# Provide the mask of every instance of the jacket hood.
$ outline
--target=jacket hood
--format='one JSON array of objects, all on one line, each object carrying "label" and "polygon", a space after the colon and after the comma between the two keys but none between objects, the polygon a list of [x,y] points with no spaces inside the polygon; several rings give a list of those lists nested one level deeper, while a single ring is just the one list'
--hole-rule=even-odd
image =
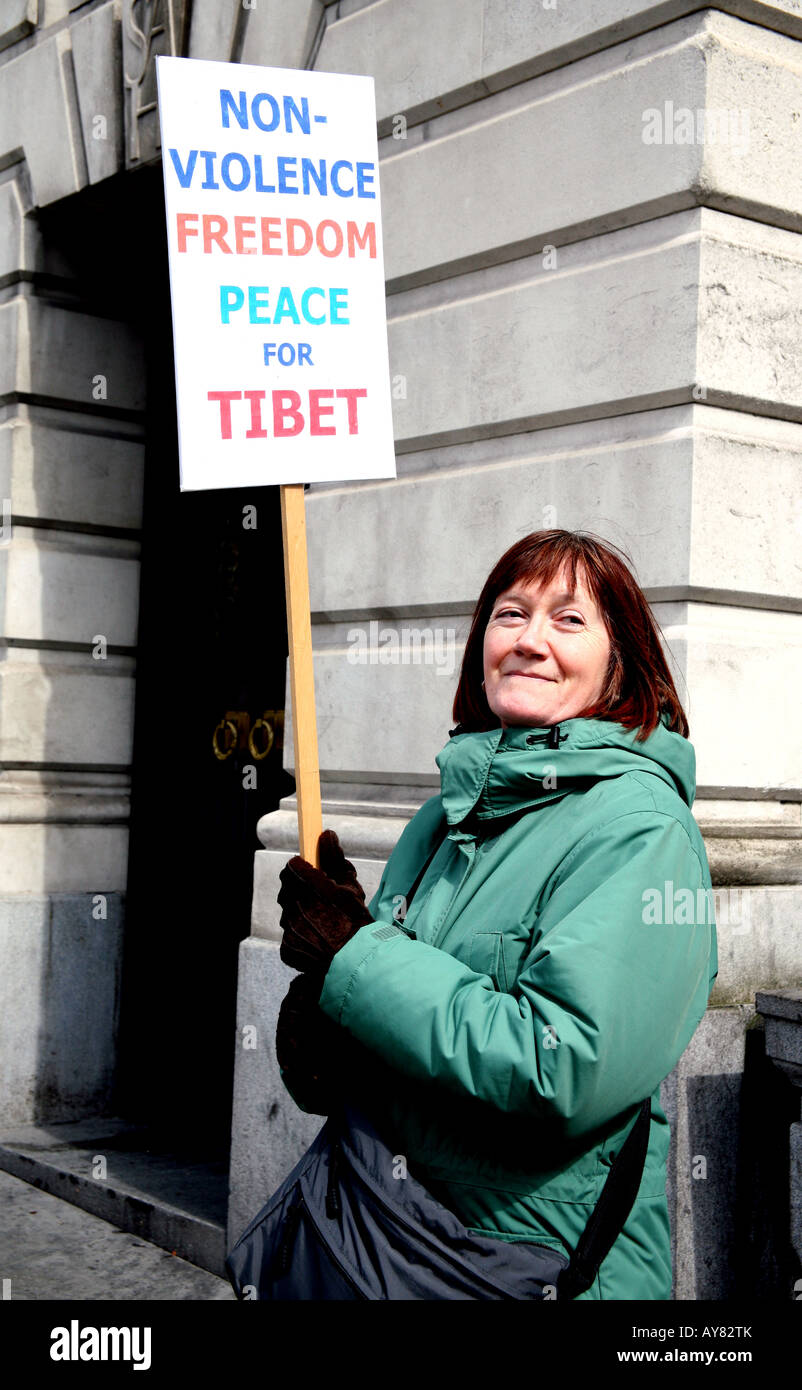
[{"label": "jacket hood", "polygon": [[689,809],[695,797],[695,753],[690,741],[668,728],[665,714],[646,741],[636,743],[637,729],[628,729],[613,721],[577,717],[553,726],[512,727],[481,732],[456,734],[435,758],[441,774],[441,799],[449,826],[459,825],[473,810],[480,821],[506,815],[565,795],[572,790],[585,789],[601,778],[613,778],[634,770],[657,777],[678,793]]}]

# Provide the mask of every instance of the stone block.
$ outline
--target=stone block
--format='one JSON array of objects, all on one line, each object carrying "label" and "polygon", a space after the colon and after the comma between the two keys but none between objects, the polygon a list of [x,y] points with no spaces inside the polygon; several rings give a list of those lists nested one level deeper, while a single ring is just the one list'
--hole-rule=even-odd
[{"label": "stone block", "polygon": [[442,94],[458,91],[469,98],[484,94],[482,36],[486,5],[483,0],[463,0],[457,13],[447,0],[391,0],[379,7],[368,6],[327,25],[315,66],[320,71],[374,75],[376,85],[377,115],[380,119],[426,106]]},{"label": "stone block", "polygon": [[96,1114],[109,1102],[114,1067],[122,946],[122,900],[118,894],[108,894],[106,920],[94,920],[92,895],[84,893],[55,892],[46,897],[34,893],[0,899],[0,1054],[4,1059],[0,1084],[0,1121],[5,1125],[38,1121],[59,1122]]},{"label": "stone block", "polygon": [[118,172],[124,165],[124,127],[121,40],[118,7],[114,0],[71,24],[70,35],[84,145],[90,183],[95,183]]},{"label": "stone block", "polygon": [[760,595],[765,606],[790,607],[802,597],[802,575],[797,560],[802,534],[802,429],[798,423],[737,412],[711,409],[694,406],[693,475],[688,554],[688,581],[699,597],[751,595]]},{"label": "stone block", "polygon": [[105,661],[94,660],[89,652],[37,651],[31,648],[7,647],[0,669],[0,761],[12,763],[73,764],[124,767],[130,763],[132,754],[134,690],[133,659],[109,655]]},{"label": "stone block", "polygon": [[77,771],[57,766],[51,769],[19,767],[0,771],[0,824],[39,824],[45,822],[52,824],[127,824],[130,814],[130,775],[127,770],[118,772],[98,771]]},{"label": "stone block", "polygon": [[2,825],[3,854],[0,858],[0,895],[41,893],[120,893],[125,891],[127,879],[128,827],[123,825],[21,823]]},{"label": "stone block", "polygon": [[219,0],[193,0],[188,55],[192,58],[216,61],[230,61],[235,22],[237,18],[236,7],[220,5]]},{"label": "stone block", "polygon": [[[770,596],[781,607],[802,597],[802,579],[794,562],[802,513],[802,426],[697,404],[631,414],[412,453],[399,458],[399,480],[312,488],[307,498],[312,611],[319,619],[334,620],[351,612],[359,620],[391,610],[423,613],[436,601],[454,611],[470,611],[491,568],[506,545],[533,530],[554,525],[594,531],[629,553],[642,587],[659,598],[700,597]],[[358,536],[358,545],[332,549],[328,538],[337,531]],[[454,565],[448,536],[460,536],[460,565]]]},{"label": "stone block", "polygon": [[[436,614],[426,618],[377,623],[379,647],[382,651],[382,633],[391,633],[397,647],[397,661],[371,664],[369,649],[365,665],[348,659],[359,651],[348,635],[358,629],[348,624],[320,624],[315,631],[315,678],[320,767],[329,779],[346,770],[351,781],[414,781],[437,774],[433,759],[446,742],[453,723],[451,712],[468,619]],[[292,711],[287,707],[285,718],[285,766],[292,767]],[[358,628],[366,634],[365,647],[370,648],[370,623],[359,623]],[[428,647],[422,634],[433,634]],[[427,652],[438,660],[426,661]]]},{"label": "stone block", "polygon": [[802,293],[802,238],[794,233],[706,210],[703,214],[704,232],[700,248],[698,319],[698,350],[696,381],[706,391],[708,400],[725,404],[729,399],[740,409],[802,421],[802,364],[799,357],[797,316],[791,306],[798,304]]},{"label": "stone block", "polygon": [[63,33],[30,48],[3,66],[4,97],[0,110],[0,160],[21,150],[30,175],[33,206],[44,206],[79,189],[86,181],[85,163],[80,133],[74,131],[71,116],[71,95],[63,56],[69,46],[68,36]]},{"label": "stone block", "polygon": [[296,0],[290,8],[280,0],[259,0],[258,4],[248,10],[242,52],[240,58],[241,63],[293,69],[306,67],[315,35],[323,13],[323,6],[319,0]]},{"label": "stone block", "polygon": [[[319,70],[374,74],[376,82],[379,119],[403,112],[418,120],[560,66],[571,64],[591,53],[632,40],[635,35],[665,27],[696,9],[692,0],[588,0],[580,6],[556,4],[547,8],[530,0],[464,0],[456,12],[452,0],[384,0],[383,5],[356,6],[350,14],[341,4],[342,18],[329,23],[316,63]],[[744,15],[756,27],[763,24],[798,38],[802,36],[802,24],[796,0],[775,4],[722,0],[717,9]]]},{"label": "stone block", "polygon": [[145,405],[145,381],[141,338],[133,325],[60,308],[32,299],[27,302],[30,366],[30,390],[38,395],[65,398],[91,407],[95,403],[104,406],[142,412]]},{"label": "stone block", "polygon": [[794,715],[802,642],[802,618],[798,613],[727,605],[694,603],[681,611],[682,605],[657,606],[655,610],[666,640],[683,671],[687,689],[679,689],[691,727],[691,738],[697,753],[697,785],[709,788],[737,787],[764,790],[788,788],[793,798],[802,784],[802,732]]},{"label": "stone block", "polygon": [[42,236],[38,218],[31,210],[30,188],[25,165],[19,162],[14,169],[15,176],[7,177],[0,186],[0,276],[8,276],[10,284],[20,271],[35,272],[72,279],[73,269],[63,247],[53,240],[47,241]]},{"label": "stone block", "polygon": [[[697,201],[795,229],[802,227],[802,182],[797,155],[800,135],[793,117],[793,100],[778,101],[774,86],[795,82],[796,43],[710,11],[673,25],[438,119],[425,139],[387,137],[381,147],[381,192],[385,234],[385,271],[393,290],[524,255],[680,210]],[[732,72],[731,47],[737,43],[737,72]],[[416,215],[420,206],[427,207],[426,219]],[[706,111],[707,128],[696,114]]]},{"label": "stone block", "polygon": [[68,400],[91,410],[92,406],[109,407],[137,411],[144,410],[144,375],[140,340],[133,326],[53,305],[26,294],[7,302],[0,311],[4,347],[0,359],[0,383],[3,393],[24,392],[58,401]]},{"label": "stone block", "polygon": [[[396,446],[402,453],[589,418],[692,401],[694,388],[707,404],[802,419],[802,381],[794,347],[793,317],[783,311],[773,315],[773,334],[764,327],[750,351],[735,344],[738,321],[752,322],[768,298],[763,280],[782,256],[781,282],[792,303],[802,292],[802,267],[799,238],[779,228],[746,229],[743,219],[699,208],[561,248],[555,269],[537,255],[396,295],[389,301],[388,333],[391,373],[404,387],[393,395]],[[721,263],[725,263],[734,307],[726,312],[730,330],[723,338],[720,319],[699,309],[715,290]],[[718,245],[703,256],[708,241]]]},{"label": "stone block", "polygon": [[5,588],[5,635],[14,638],[93,644],[97,636],[103,635],[108,645],[134,647],[137,639],[139,567],[138,542],[65,531],[37,529],[16,525],[11,545],[0,551],[0,568],[5,569],[5,580],[0,579],[0,593]]},{"label": "stone block", "polygon": [[762,887],[723,887],[715,890],[715,912],[719,968],[711,999],[712,1006],[721,1007],[751,1003],[757,991],[802,985],[802,942],[799,931],[800,913],[802,909],[802,885]]},{"label": "stone block", "polygon": [[[793,39],[772,31],[746,14],[751,23],[712,10],[707,12],[707,84],[705,104],[711,137],[705,139],[702,179],[705,200],[723,211],[732,211],[746,217],[766,215],[757,209],[776,208],[779,214],[767,219],[802,231],[802,136],[799,105],[799,45],[802,11],[796,2],[784,5],[785,11],[795,10]],[[767,14],[763,17],[774,30],[775,26]]]},{"label": "stone block", "polygon": [[[228,1249],[234,1243],[254,1215],[283,1180],[322,1127],[325,1118],[302,1113],[282,1084],[275,1052],[275,1032],[280,1004],[295,973],[282,963],[277,943],[250,938],[240,944],[235,1047],[233,1116],[228,1219]],[[243,1033],[244,1028],[256,1028],[255,1046],[243,1046],[255,1037]]]},{"label": "stone block", "polygon": [[39,4],[37,0],[6,0],[0,25],[0,51],[11,46],[35,30],[37,24]]},{"label": "stone block", "polygon": [[[141,527],[144,462],[144,445],[134,426],[84,417],[80,424],[76,415],[46,423],[30,417],[24,405],[19,414],[7,412],[5,421],[0,421],[0,495],[11,498],[12,515],[23,518],[36,518],[117,528],[137,528]],[[58,427],[69,423],[69,430]]]},{"label": "stone block", "polygon": [[746,1032],[754,1017],[754,1009],[747,1005],[726,1009],[709,1008],[673,1073],[662,1085],[663,1107],[672,1130],[668,1162],[668,1190],[675,1276],[674,1298],[678,1300],[720,1299],[732,1297],[735,1291],[735,1255],[738,1166],[737,1149]]}]

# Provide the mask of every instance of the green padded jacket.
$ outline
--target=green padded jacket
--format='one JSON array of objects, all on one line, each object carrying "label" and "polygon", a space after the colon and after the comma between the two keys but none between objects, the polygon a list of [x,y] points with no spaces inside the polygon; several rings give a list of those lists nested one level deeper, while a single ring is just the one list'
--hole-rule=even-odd
[{"label": "green padded jacket", "polygon": [[[703,840],[690,809],[696,792],[693,745],[662,722],[644,742],[616,722],[574,717],[553,728],[517,727],[454,735],[437,757],[442,787],[405,826],[369,907],[375,921],[361,928],[331,960],[319,1004],[354,1040],[354,1091],[412,1172],[471,1229],[512,1240],[538,1241],[571,1254],[644,1098],[651,1097],[651,1128],[643,1179],[632,1211],[584,1299],[670,1299],[673,1285],[666,1187],[669,1128],[660,1100],[660,1084],[675,1067],[704,1014],[718,966],[711,880]],[[405,897],[432,851],[436,850],[404,917]]]}]

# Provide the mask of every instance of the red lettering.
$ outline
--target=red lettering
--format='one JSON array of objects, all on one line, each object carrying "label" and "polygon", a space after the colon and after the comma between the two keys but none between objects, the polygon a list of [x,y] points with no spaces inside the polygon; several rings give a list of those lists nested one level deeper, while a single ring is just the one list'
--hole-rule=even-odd
[{"label": "red lettering", "polygon": [[[254,216],[235,216],[234,220],[235,232],[235,246],[237,254],[256,254],[258,249],[254,246],[244,246],[245,238],[255,238],[256,234],[255,225],[256,220]],[[246,224],[250,224],[249,228]]]},{"label": "red lettering", "polygon": [[227,391],[211,391],[207,393],[209,400],[220,402],[220,415],[221,439],[231,439],[231,402],[242,398],[241,392]]},{"label": "red lettering", "polygon": [[[343,246],[343,237],[342,230],[338,224],[331,220],[324,220],[318,224],[316,235],[316,244],[321,253],[328,257],[336,257],[341,253]],[[335,244],[333,249],[328,249],[325,244],[324,228],[333,228],[335,235]]]},{"label": "red lettering", "polygon": [[357,223],[348,220],[347,228],[348,254],[350,258],[354,257],[356,248],[363,249],[368,245],[370,258],[376,258],[376,248],[375,224],[371,222],[366,223],[363,231],[360,235]]},{"label": "red lettering", "polygon": [[[299,408],[301,399],[298,392],[290,390],[285,392],[274,390],[272,396],[274,437],[285,437],[297,435],[303,430],[304,420]],[[292,423],[288,428],[285,424],[287,416],[291,417]]]},{"label": "red lettering", "polygon": [[243,394],[251,403],[251,427],[246,433],[246,438],[267,438],[267,432],[262,426],[261,406],[260,402],[264,399],[266,392],[257,390],[246,390]]},{"label": "red lettering", "polygon": [[224,253],[231,254],[231,248],[225,242],[224,238],[228,228],[227,219],[218,215],[203,214],[203,249],[205,254],[210,254],[214,242]]},{"label": "red lettering", "polygon": [[281,246],[274,248],[270,243],[280,238],[280,229],[281,219],[277,217],[260,217],[261,229],[262,255],[282,255]]},{"label": "red lettering", "polygon": [[196,221],[198,214],[188,213],[178,213],[176,218],[177,226],[177,246],[180,253],[186,252],[187,246],[187,236],[198,236],[197,227],[192,227],[188,226],[189,220]]},{"label": "red lettering", "polygon": [[[312,230],[307,222],[301,219],[287,219],[286,225],[287,231],[287,248],[289,256],[306,255],[312,246],[313,238]],[[304,242],[301,248],[296,247],[294,236],[295,228],[303,229]]]},{"label": "red lettering", "polygon": [[367,392],[366,388],[344,388],[337,390],[336,394],[338,398],[345,398],[347,402],[348,414],[349,434],[358,434],[357,409],[357,398],[362,397],[366,397]]},{"label": "red lettering", "polygon": [[333,415],[334,405],[321,406],[320,402],[324,397],[333,398],[335,391],[326,389],[309,389],[309,413],[310,435],[336,435],[336,425],[327,426],[320,424],[320,415]]}]

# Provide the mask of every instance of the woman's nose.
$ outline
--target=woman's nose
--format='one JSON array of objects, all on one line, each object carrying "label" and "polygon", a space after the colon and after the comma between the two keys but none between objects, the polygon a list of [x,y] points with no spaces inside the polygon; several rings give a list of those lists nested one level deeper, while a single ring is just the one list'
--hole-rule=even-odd
[{"label": "woman's nose", "polygon": [[546,653],[545,621],[533,618],[518,634],[515,645],[522,651],[529,653]]}]

